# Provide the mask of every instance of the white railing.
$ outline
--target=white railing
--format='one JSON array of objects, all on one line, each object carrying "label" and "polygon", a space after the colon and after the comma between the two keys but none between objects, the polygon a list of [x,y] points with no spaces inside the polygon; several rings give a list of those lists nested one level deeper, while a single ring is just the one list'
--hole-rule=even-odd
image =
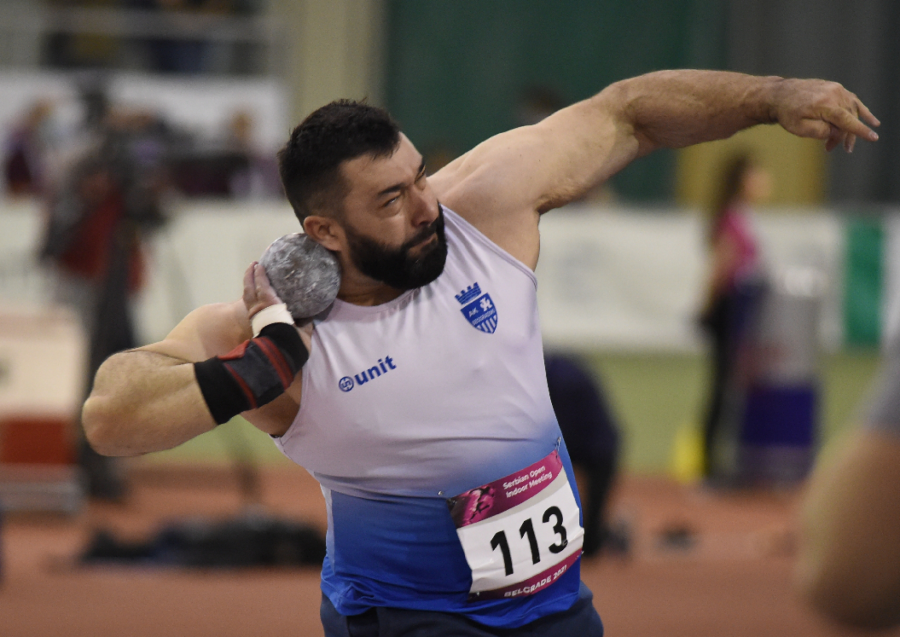
[{"label": "white railing", "polygon": [[264,50],[262,74],[271,75],[280,73],[279,54],[283,27],[276,18],[270,15],[242,15],[238,16],[184,12],[174,12],[113,8],[52,7],[33,2],[7,2],[0,2],[0,64],[14,67],[35,68],[40,64],[41,48],[47,37],[52,34],[101,35],[125,41],[159,38],[169,40],[199,41],[214,44],[252,44],[261,46]]}]

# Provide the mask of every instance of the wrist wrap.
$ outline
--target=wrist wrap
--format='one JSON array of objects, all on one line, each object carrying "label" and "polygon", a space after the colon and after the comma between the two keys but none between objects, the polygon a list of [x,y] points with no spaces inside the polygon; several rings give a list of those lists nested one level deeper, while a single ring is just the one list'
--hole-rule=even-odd
[{"label": "wrist wrap", "polygon": [[276,323],[282,323],[293,324],[294,320],[290,312],[287,308],[286,304],[282,303],[264,308],[255,314],[251,319],[252,334],[257,337],[266,326]]},{"label": "wrist wrap", "polygon": [[216,423],[222,424],[241,412],[255,409],[272,401],[284,392],[292,383],[296,374],[307,361],[309,354],[293,324],[279,322],[266,325],[257,337],[249,339],[227,354],[194,364],[195,375],[203,397]]}]

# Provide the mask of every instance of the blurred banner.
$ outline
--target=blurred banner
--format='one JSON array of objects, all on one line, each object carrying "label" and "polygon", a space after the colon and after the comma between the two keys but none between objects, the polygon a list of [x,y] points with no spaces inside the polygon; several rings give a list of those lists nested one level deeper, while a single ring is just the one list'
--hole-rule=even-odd
[{"label": "blurred banner", "polygon": [[[684,210],[570,207],[549,213],[541,221],[542,246],[538,274],[538,298],[545,341],[551,347],[660,351],[696,351],[703,343],[695,322],[707,273],[704,217]],[[900,213],[862,217],[825,210],[763,210],[754,218],[770,278],[803,270],[821,282],[820,344],[828,350],[845,345],[877,345],[886,332],[881,327],[890,316],[900,316],[900,297],[889,290],[900,274]],[[239,299],[244,269],[277,237],[300,229],[291,209],[282,201],[232,202],[208,200],[175,204],[171,222],[153,237],[149,247],[150,277],[137,306],[138,333],[143,342],[161,339],[189,311],[202,304]],[[39,205],[20,202],[0,205],[0,304],[47,303],[48,277],[36,265],[35,252],[42,222]]]},{"label": "blurred banner", "polygon": [[[667,351],[690,350],[700,347],[701,336],[695,322],[699,312],[707,274],[707,248],[704,241],[705,225],[701,215],[658,210],[590,209],[571,207],[547,215],[541,222],[542,239],[538,295],[546,344],[550,347],[581,347]],[[842,342],[841,290],[843,221],[833,213],[797,209],[759,214],[754,221],[763,247],[763,258],[769,277],[798,268],[816,271],[827,284],[822,292],[823,310],[818,332],[823,345],[833,348]]]},{"label": "blurred banner", "polygon": [[538,270],[538,296],[546,345],[551,348],[606,347],[629,349],[684,349],[697,345],[691,318],[698,309],[704,284],[705,252],[700,221],[694,216],[618,210],[591,211],[587,209],[572,208],[547,214],[541,221],[541,252]]}]

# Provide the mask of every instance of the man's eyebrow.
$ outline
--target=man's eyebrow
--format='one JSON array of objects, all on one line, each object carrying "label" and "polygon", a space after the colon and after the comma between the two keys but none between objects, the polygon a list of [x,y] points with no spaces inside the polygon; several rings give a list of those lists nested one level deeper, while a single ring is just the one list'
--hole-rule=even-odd
[{"label": "man's eyebrow", "polygon": [[[408,186],[406,183],[401,182],[401,183],[394,184],[382,190],[377,193],[376,197],[381,197],[388,194],[401,191]],[[425,170],[426,165],[424,157],[423,157],[420,164],[419,169],[417,173],[417,178],[423,174]]]}]

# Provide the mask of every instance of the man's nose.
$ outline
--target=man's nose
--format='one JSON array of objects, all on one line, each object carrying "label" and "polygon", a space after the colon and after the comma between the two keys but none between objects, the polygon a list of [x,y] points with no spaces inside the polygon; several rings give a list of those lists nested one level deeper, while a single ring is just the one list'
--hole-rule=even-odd
[{"label": "man's nose", "polygon": [[430,188],[426,186],[422,188],[412,188],[412,195],[413,211],[412,224],[417,227],[430,224],[436,220],[439,214],[439,208],[437,200],[434,196]]}]

